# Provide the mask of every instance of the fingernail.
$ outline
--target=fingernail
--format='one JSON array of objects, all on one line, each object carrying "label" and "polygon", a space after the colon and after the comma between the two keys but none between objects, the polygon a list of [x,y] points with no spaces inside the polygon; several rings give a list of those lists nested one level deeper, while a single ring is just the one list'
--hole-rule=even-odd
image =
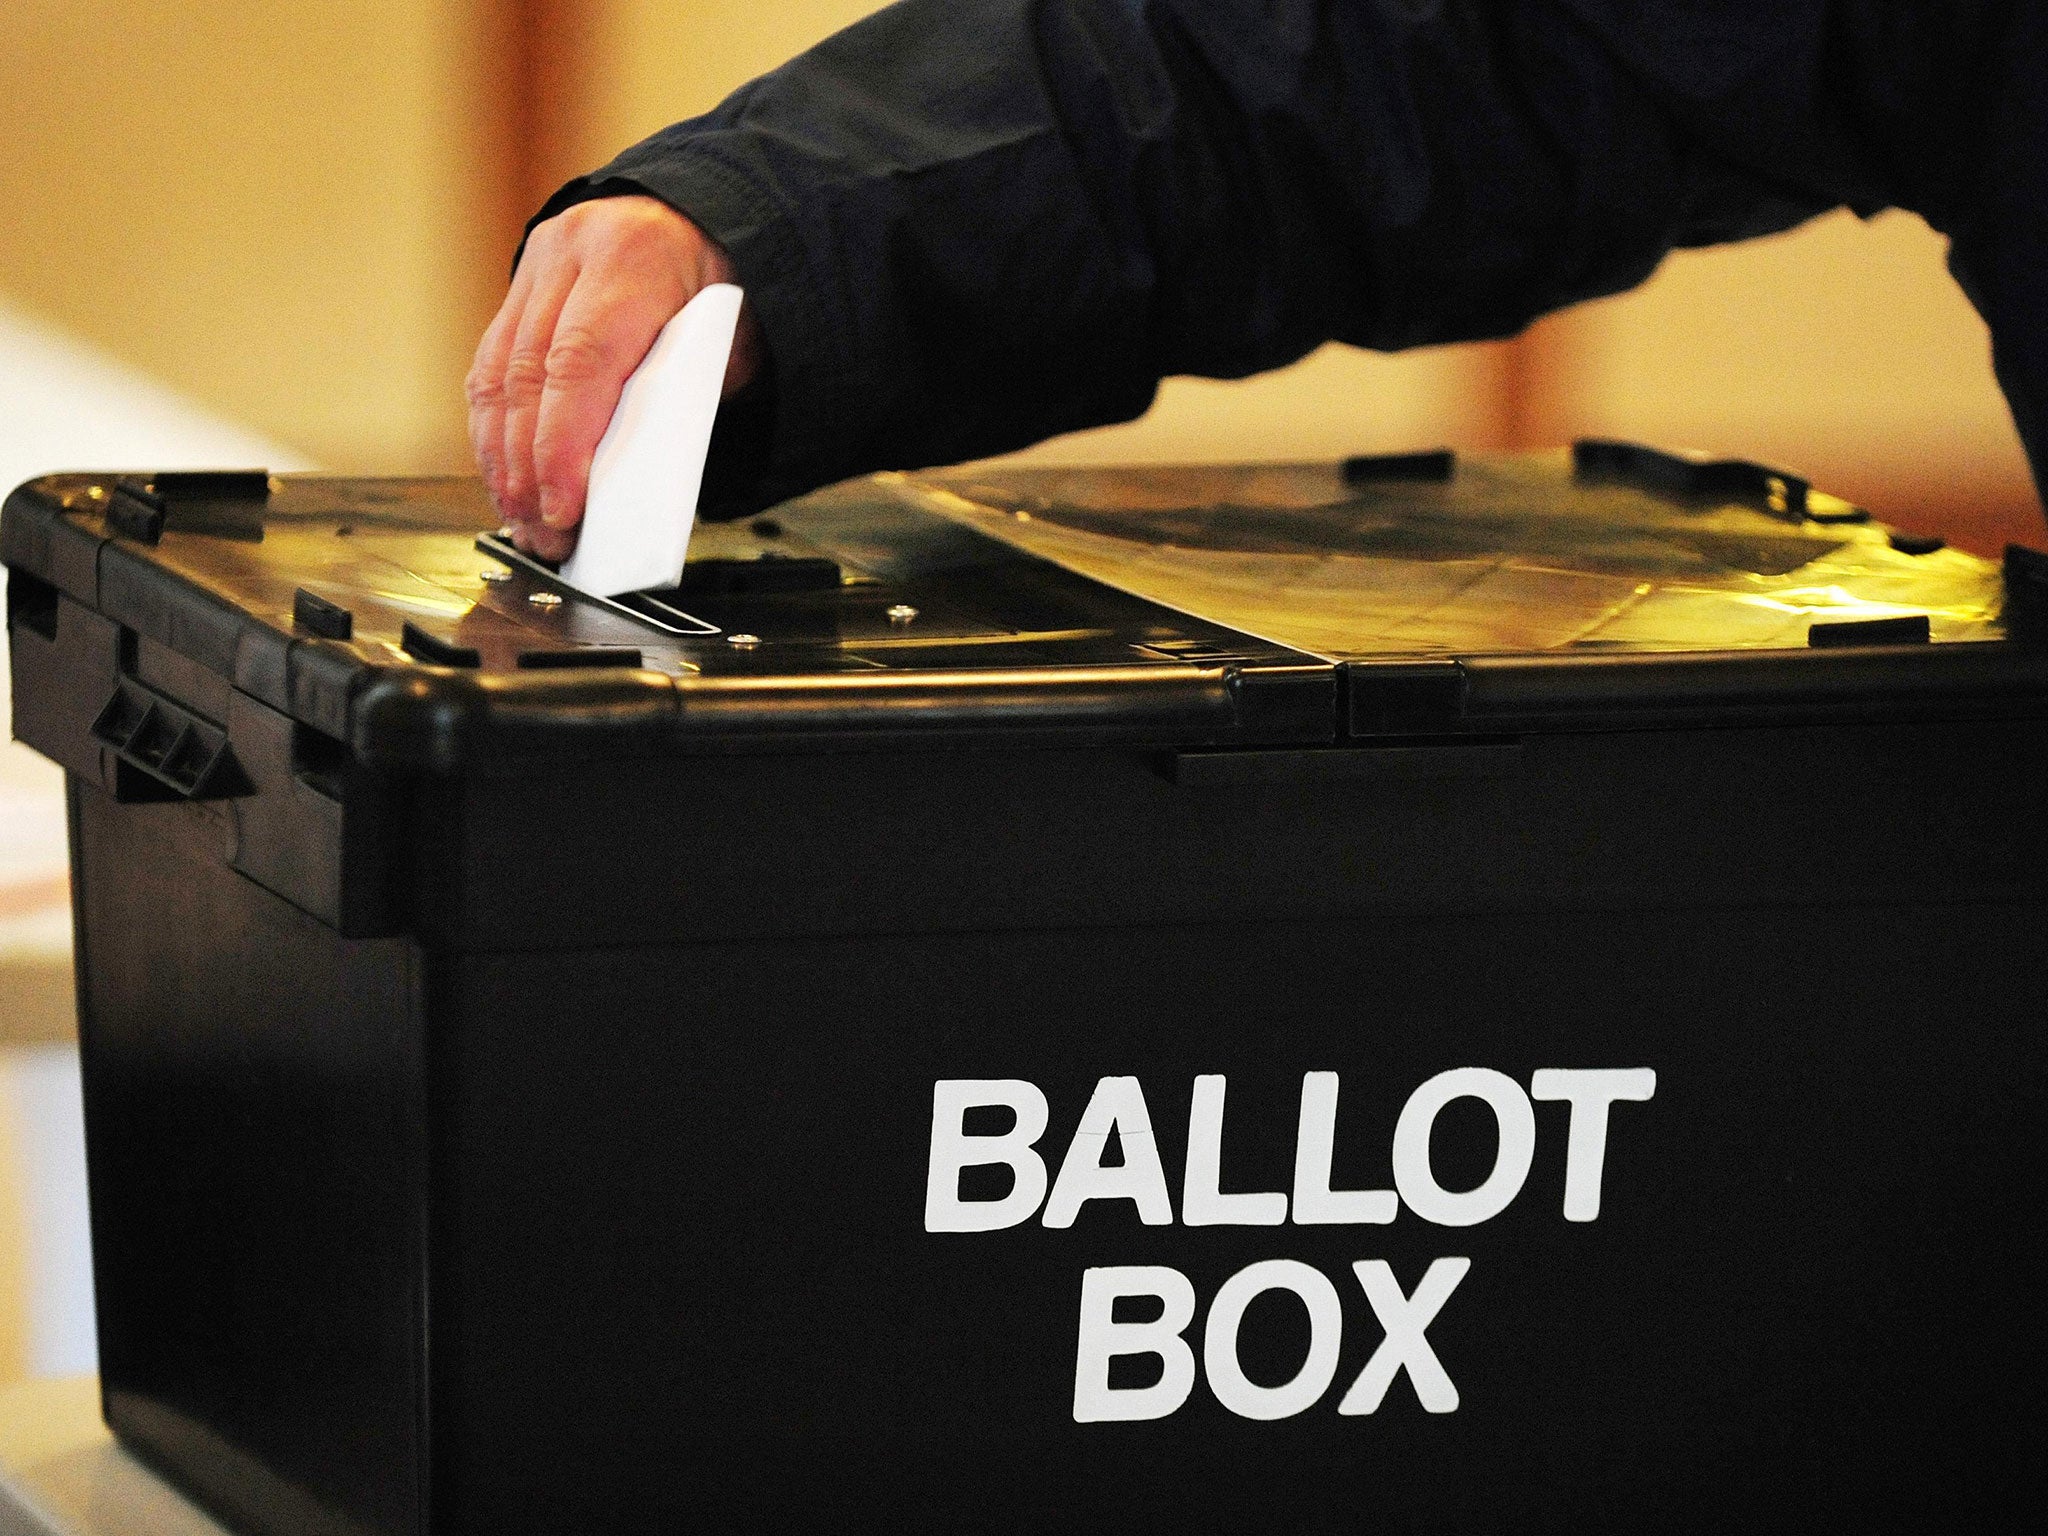
[{"label": "fingernail", "polygon": [[540,497],[540,520],[545,527],[559,530],[568,527],[573,520],[572,510],[564,498],[557,493],[544,489]]}]

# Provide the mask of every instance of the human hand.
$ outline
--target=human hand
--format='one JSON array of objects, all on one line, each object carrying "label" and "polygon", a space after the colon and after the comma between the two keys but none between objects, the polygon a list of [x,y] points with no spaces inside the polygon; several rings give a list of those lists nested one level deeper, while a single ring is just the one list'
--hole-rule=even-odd
[{"label": "human hand", "polygon": [[[654,198],[632,194],[578,203],[533,228],[501,308],[481,339],[466,383],[472,448],[490,496],[516,547],[550,561],[564,558],[573,548],[584,507],[591,461],[628,379],[668,321],[704,287],[738,279],[727,253],[692,222]],[[763,345],[750,307],[743,310],[723,388],[729,397],[758,372]]]}]

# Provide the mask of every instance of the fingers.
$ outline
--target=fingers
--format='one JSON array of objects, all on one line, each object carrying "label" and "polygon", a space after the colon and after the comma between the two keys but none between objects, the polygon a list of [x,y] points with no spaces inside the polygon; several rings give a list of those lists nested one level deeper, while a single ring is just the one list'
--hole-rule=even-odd
[{"label": "fingers", "polygon": [[[694,224],[652,198],[628,196],[580,204],[535,228],[504,304],[480,342],[468,382],[472,447],[499,514],[521,549],[557,560],[571,551],[587,493],[590,462],[628,379],[669,319],[706,285],[735,279],[730,260]],[[750,313],[744,316],[725,392],[741,387],[759,369],[762,349],[758,327]]]},{"label": "fingers", "polygon": [[550,260],[537,271],[523,307],[503,367],[501,395],[502,405],[501,482],[497,498],[500,518],[516,526],[537,522],[539,514],[532,450],[534,425],[551,366],[558,317],[572,290],[578,274],[572,260]]},{"label": "fingers", "polygon": [[556,562],[566,559],[575,547],[578,538],[574,529],[553,529],[537,523],[517,526],[513,539],[515,546],[542,560]]},{"label": "fingers", "polygon": [[531,268],[522,261],[501,307],[480,340],[465,386],[469,407],[470,443],[483,480],[495,506],[502,500],[502,455],[504,410],[503,383],[505,364],[531,282]]},{"label": "fingers", "polygon": [[630,292],[621,295],[599,275],[572,292],[560,315],[548,357],[546,386],[539,399],[530,436],[530,452],[537,484],[537,517],[548,530],[567,531],[580,523],[593,456],[617,406],[625,382],[653,344],[668,316]]}]

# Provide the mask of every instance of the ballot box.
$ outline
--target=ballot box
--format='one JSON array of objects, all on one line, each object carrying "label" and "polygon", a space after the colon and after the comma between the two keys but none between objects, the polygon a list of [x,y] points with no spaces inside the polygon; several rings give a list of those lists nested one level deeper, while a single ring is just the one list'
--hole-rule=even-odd
[{"label": "ballot box", "polygon": [[2039,555],[1989,562],[1887,529],[1781,470],[1588,442],[1571,454],[1148,471],[971,470],[855,481],[700,536],[678,588],[598,603],[491,537],[475,483],[222,474],[49,476],[5,503],[16,732],[68,770],[103,1404],[121,1442],[236,1529],[254,1533],[666,1532],[689,1529],[1413,1529],[1955,1527],[2036,1492],[2043,1470],[2038,1227],[2048,975],[2048,682]]}]

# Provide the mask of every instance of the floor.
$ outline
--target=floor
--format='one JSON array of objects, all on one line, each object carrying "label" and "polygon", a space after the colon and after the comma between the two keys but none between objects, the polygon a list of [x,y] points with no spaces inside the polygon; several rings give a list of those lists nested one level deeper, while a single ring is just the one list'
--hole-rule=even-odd
[{"label": "floor", "polygon": [[224,1536],[222,1528],[117,1446],[101,1421],[96,1380],[88,1376],[23,1383],[0,1391],[0,1536]]}]

